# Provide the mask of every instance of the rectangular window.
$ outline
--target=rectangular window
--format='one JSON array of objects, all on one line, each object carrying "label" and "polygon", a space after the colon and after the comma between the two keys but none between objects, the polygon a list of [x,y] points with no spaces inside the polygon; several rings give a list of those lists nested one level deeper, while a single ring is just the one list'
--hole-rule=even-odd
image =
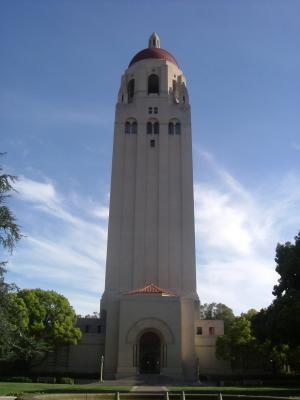
[{"label": "rectangular window", "polygon": [[102,328],[101,325],[98,325],[97,330],[98,333],[101,333],[102,332]]},{"label": "rectangular window", "polygon": [[89,333],[90,329],[90,326],[89,325],[85,325],[85,333]]},{"label": "rectangular window", "polygon": [[148,109],[148,113],[151,114],[152,114],[152,107],[149,107]]},{"label": "rectangular window", "polygon": [[154,114],[158,114],[158,107],[154,107]]},{"label": "rectangular window", "polygon": [[202,327],[197,327],[196,332],[197,335],[202,335],[203,331],[202,332]]},{"label": "rectangular window", "polygon": [[155,146],[155,140],[152,139],[150,142],[150,145],[153,149]]},{"label": "rectangular window", "polygon": [[210,336],[214,336],[215,334],[215,328],[213,327],[209,327],[209,334]]}]

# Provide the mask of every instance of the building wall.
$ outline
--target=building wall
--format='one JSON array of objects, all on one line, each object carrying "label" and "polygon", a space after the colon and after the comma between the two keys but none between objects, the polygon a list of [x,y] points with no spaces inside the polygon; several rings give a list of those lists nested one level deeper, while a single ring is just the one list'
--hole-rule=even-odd
[{"label": "building wall", "polygon": [[[217,359],[216,354],[216,343],[217,337],[224,335],[224,321],[220,320],[197,320],[195,324],[195,347],[198,364],[199,374],[207,374],[230,373],[231,369],[229,363],[223,360]],[[202,333],[199,332],[199,328],[202,328]]]}]

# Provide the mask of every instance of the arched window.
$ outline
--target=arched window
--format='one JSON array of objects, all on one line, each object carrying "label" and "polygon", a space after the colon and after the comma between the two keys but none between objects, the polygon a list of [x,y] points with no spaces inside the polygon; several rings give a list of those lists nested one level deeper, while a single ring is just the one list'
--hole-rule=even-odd
[{"label": "arched window", "polygon": [[157,75],[153,74],[151,74],[148,78],[148,94],[155,93],[155,94],[159,94],[159,77]]},{"label": "arched window", "polygon": [[147,122],[147,134],[152,134],[152,123],[151,122]]},{"label": "arched window", "polygon": [[168,133],[169,135],[173,135],[174,133],[174,125],[171,121],[168,125]]},{"label": "arched window", "polygon": [[132,79],[128,82],[127,88],[128,96],[128,102],[132,102],[133,96],[134,98],[135,85],[135,81],[136,80]]},{"label": "arched window", "polygon": [[154,130],[154,134],[159,134],[159,124],[160,123],[156,122],[153,124]]},{"label": "arched window", "polygon": [[132,118],[125,122],[125,134],[137,134],[138,127],[137,122],[137,121]]},{"label": "arched window", "polygon": [[125,134],[130,134],[131,128],[130,123],[128,120],[125,124]]},{"label": "arched window", "polygon": [[178,121],[175,125],[175,131],[176,135],[180,135],[181,133],[181,125]]},{"label": "arched window", "polygon": [[131,133],[133,134],[137,134],[137,123],[138,122],[134,121],[131,126]]}]

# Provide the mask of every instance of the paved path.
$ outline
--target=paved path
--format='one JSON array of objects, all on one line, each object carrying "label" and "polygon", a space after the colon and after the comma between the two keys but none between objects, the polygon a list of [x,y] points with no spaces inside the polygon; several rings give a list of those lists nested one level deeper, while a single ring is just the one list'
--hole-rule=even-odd
[{"label": "paved path", "polygon": [[0,396],[0,400],[14,400],[18,397],[15,396]]},{"label": "paved path", "polygon": [[129,391],[134,392],[145,392],[149,393],[154,392],[167,392],[167,388],[164,386],[133,386],[131,390]]}]

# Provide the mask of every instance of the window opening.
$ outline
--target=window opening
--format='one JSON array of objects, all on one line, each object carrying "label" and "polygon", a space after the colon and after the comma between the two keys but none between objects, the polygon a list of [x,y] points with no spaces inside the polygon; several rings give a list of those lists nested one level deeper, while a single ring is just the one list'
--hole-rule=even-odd
[{"label": "window opening", "polygon": [[127,87],[128,95],[128,102],[132,102],[134,95],[135,86],[135,82],[134,79],[131,79],[128,83]]},{"label": "window opening", "polygon": [[89,325],[85,325],[85,333],[89,333],[90,329],[90,326]]},{"label": "window opening", "polygon": [[173,135],[174,133],[174,125],[171,121],[168,125],[168,133],[169,135]]},{"label": "window opening", "polygon": [[176,135],[180,135],[181,133],[181,125],[178,121],[175,126],[175,131]]},{"label": "window opening", "polygon": [[153,94],[151,93],[158,94],[159,94],[159,77],[157,75],[153,74],[151,74],[148,79],[148,94]]},{"label": "window opening", "polygon": [[154,107],[154,114],[157,114],[158,112],[158,107]]},{"label": "window opening", "polygon": [[148,109],[148,113],[151,114],[152,114],[152,107],[149,107]]},{"label": "window opening", "polygon": [[130,134],[130,129],[131,131],[130,126],[130,122],[127,121],[125,124],[125,134]]},{"label": "window opening", "polygon": [[159,124],[160,123],[156,122],[154,124],[154,134],[159,134]]},{"label": "window opening", "polygon": [[147,134],[152,134],[152,124],[153,123],[149,122],[147,124]]},{"label": "window opening", "polygon": [[150,145],[153,149],[155,146],[155,141],[153,138],[150,142]]},{"label": "window opening", "polygon": [[102,329],[101,325],[98,325],[97,330],[98,333],[101,333]]},{"label": "window opening", "polygon": [[137,134],[137,123],[138,122],[134,121],[131,126],[131,133],[133,134]]},{"label": "window opening", "polygon": [[202,335],[203,333],[202,327],[197,327],[196,335],[197,334],[198,335]]},{"label": "window opening", "polygon": [[213,327],[209,327],[209,334],[210,336],[214,336],[215,334],[215,328]]}]

